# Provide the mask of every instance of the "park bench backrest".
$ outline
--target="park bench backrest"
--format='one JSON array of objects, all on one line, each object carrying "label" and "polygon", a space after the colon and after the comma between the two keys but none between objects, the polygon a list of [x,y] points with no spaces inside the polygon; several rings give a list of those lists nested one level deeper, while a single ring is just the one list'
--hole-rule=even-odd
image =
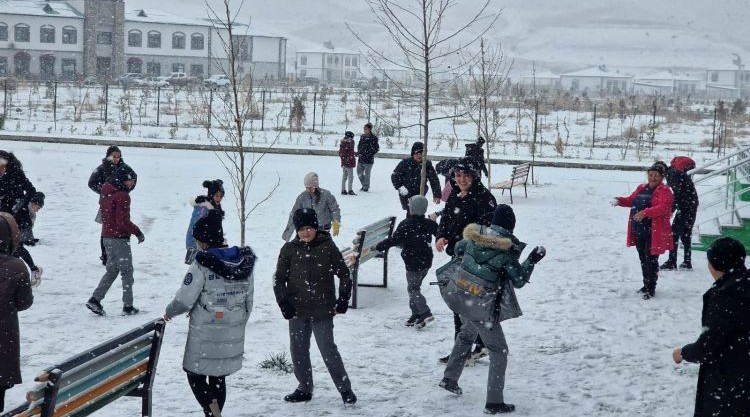
[{"label": "park bench backrest", "polygon": [[165,325],[163,319],[156,319],[128,332],[103,343],[87,351],[70,358],[59,364],[47,368],[34,378],[38,385],[26,394],[27,403],[14,409],[0,417],[25,417],[38,416],[43,417],[86,416],[123,396],[136,396],[142,399],[142,416],[151,416],[151,392]]},{"label": "park bench backrest", "polygon": [[526,184],[530,170],[531,164],[527,162],[527,163],[522,164],[514,167],[512,173],[511,179],[513,186],[517,185]]},{"label": "park bench backrest", "polygon": [[[357,308],[357,286],[370,287],[376,287],[387,288],[387,250],[382,253],[375,250],[375,246],[380,242],[391,237],[395,223],[395,216],[385,218],[359,229],[351,247],[347,247],[341,251],[344,258],[352,273],[352,282],[353,286],[352,291],[351,304],[352,308]],[[367,261],[376,257],[383,258],[384,265],[383,280],[383,284],[358,284],[359,266]]]}]

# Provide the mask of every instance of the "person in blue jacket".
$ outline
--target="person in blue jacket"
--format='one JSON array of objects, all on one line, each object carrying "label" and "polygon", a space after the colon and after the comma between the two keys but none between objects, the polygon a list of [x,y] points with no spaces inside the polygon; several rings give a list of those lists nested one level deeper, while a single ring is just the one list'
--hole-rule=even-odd
[{"label": "person in blue jacket", "polygon": [[[225,194],[222,180],[218,179],[214,180],[205,180],[202,184],[208,191],[206,195],[198,195],[191,203],[193,209],[189,225],[187,229],[185,242],[186,246],[185,264],[191,264],[198,249],[193,234],[193,230],[196,223],[199,219],[206,217],[209,211],[214,209],[219,211],[223,220],[224,212],[221,207],[221,202]],[[223,226],[221,230],[223,236]]]}]

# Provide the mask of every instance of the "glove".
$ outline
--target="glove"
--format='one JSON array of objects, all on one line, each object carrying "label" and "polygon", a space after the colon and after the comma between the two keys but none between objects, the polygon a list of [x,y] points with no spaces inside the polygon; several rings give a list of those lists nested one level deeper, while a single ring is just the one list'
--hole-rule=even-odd
[{"label": "glove", "polygon": [[144,242],[145,238],[144,234],[142,232],[136,235],[139,244],[143,242]]},{"label": "glove", "polygon": [[376,244],[375,249],[379,252],[383,252],[386,248],[385,241],[381,241]]},{"label": "glove", "polygon": [[36,287],[40,285],[41,283],[42,276],[43,270],[41,267],[36,267],[31,273],[30,281],[32,287]]},{"label": "glove", "polygon": [[286,299],[279,303],[279,306],[281,310],[282,314],[285,319],[289,320],[295,317],[296,313],[295,308],[293,304],[290,300]]},{"label": "glove", "polygon": [[344,314],[347,312],[349,305],[349,300],[341,297],[339,297],[336,303],[335,310],[336,314]]},{"label": "glove", "polygon": [[537,263],[546,256],[546,249],[542,246],[537,246],[532,250],[527,259],[530,264],[533,265]]},{"label": "glove", "polygon": [[405,186],[402,186],[398,188],[398,191],[401,196],[405,196],[409,194],[409,192]]},{"label": "glove", "polygon": [[615,206],[619,206],[619,199],[617,198],[613,198],[610,202],[611,205],[617,207]]},{"label": "glove", "polygon": [[340,222],[335,220],[334,220],[331,225],[332,227],[332,232],[333,236],[337,236],[339,235],[340,227]]}]

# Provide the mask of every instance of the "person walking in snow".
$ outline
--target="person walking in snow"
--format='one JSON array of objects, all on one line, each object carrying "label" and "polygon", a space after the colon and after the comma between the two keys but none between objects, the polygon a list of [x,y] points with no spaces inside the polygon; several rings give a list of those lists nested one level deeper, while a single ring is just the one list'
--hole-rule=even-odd
[{"label": "person walking in snow", "polygon": [[[399,194],[399,198],[402,207],[407,213],[409,217],[409,200],[412,196],[419,195],[426,195],[427,191],[427,187],[425,187],[424,193],[420,193],[421,178],[421,174],[424,146],[422,142],[415,142],[411,149],[411,157],[401,160],[394,170],[391,176],[391,180],[392,184]],[[427,179],[433,196],[433,202],[438,205],[441,201],[441,191],[439,179],[431,161],[427,161],[426,166]]]},{"label": "person walking in snow", "polygon": [[282,235],[282,240],[289,241],[292,237],[295,230],[293,222],[294,213],[299,209],[304,208],[312,208],[316,213],[320,229],[326,231],[331,231],[333,236],[338,236],[340,228],[341,222],[340,210],[337,201],[330,191],[320,188],[318,173],[310,172],[304,176],[304,184],[305,190],[296,199],[290,213],[287,225]]},{"label": "person walking in snow", "polygon": [[358,164],[357,165],[357,173],[361,186],[360,191],[368,192],[370,187],[370,181],[371,173],[374,162],[374,157],[379,151],[378,137],[372,133],[373,124],[368,121],[363,128],[363,132],[357,145]]},{"label": "person walking in snow", "polygon": [[481,181],[481,177],[482,173],[489,175],[487,166],[486,166],[483,146],[485,142],[484,138],[480,136],[477,139],[475,143],[470,143],[465,145],[465,157],[469,159],[474,165],[477,169],[478,176],[478,180]]},{"label": "person walking in snow", "polygon": [[166,322],[183,313],[189,314],[189,327],[183,360],[183,367],[191,389],[206,417],[220,416],[226,400],[226,377],[242,369],[245,339],[245,328],[253,307],[254,285],[253,273],[256,257],[250,247],[226,247],[222,227],[222,213],[216,209],[211,209],[202,217],[197,220],[192,230],[192,235],[199,250],[173,300],[167,305],[164,317]]},{"label": "person walking in snow", "polygon": [[735,417],[746,416],[750,408],[750,362],[747,357],[750,350],[750,274],[745,265],[746,249],[741,242],[729,237],[723,237],[716,240],[707,251],[708,267],[709,273],[715,281],[703,296],[703,307],[701,317],[701,333],[697,340],[673,351],[673,361],[678,364],[684,361],[700,363],[697,386],[694,417]]},{"label": "person walking in snow", "polygon": [[356,195],[353,190],[352,187],[354,175],[354,169],[356,166],[356,155],[354,147],[354,133],[350,131],[346,131],[344,137],[340,142],[339,153],[343,173],[342,176],[341,195]]},{"label": "person walking in snow", "polygon": [[[314,386],[309,352],[311,335],[314,334],[317,345],[333,381],[345,404],[353,404],[358,400],[351,388],[351,383],[334,340],[333,329],[333,316],[347,312],[352,289],[350,271],[329,233],[320,229],[316,212],[310,208],[300,208],[293,213],[293,224],[298,236],[281,248],[273,281],[274,294],[283,316],[289,323],[290,349],[294,372],[298,385],[294,392],[284,397],[286,402],[305,402],[311,400]],[[336,295],[334,276],[339,278],[338,298]]]},{"label": "person walking in snow", "polygon": [[41,282],[43,269],[36,265],[26,246],[35,246],[38,241],[34,236],[33,231],[33,226],[35,222],[37,212],[44,206],[45,195],[40,192],[35,192],[26,208],[21,208],[15,216],[21,235],[21,242],[16,250],[15,255],[23,260],[28,266],[31,272],[31,280],[32,286],[38,286]]},{"label": "person walking in snow", "polygon": [[[206,180],[201,184],[208,190],[206,195],[198,195],[191,203],[193,209],[186,235],[186,249],[185,264],[191,264],[198,250],[193,234],[193,230],[194,226],[199,219],[204,217],[208,214],[209,210],[217,210],[224,218],[224,212],[221,207],[221,202],[225,194],[222,180],[217,179],[215,180]],[[223,236],[223,226],[220,230]]]},{"label": "person walking in snow", "polygon": [[642,294],[643,299],[647,300],[654,297],[658,276],[659,267],[658,260],[659,255],[673,248],[673,240],[669,222],[671,215],[673,200],[672,192],[663,182],[667,169],[666,163],[657,160],[647,171],[648,182],[640,185],[628,197],[617,197],[611,201],[614,206],[627,207],[631,208],[628,220],[627,246],[636,246],[639,256],[643,278],[643,287],[637,291]]},{"label": "person walking in snow", "polygon": [[123,315],[131,315],[136,314],[140,311],[133,306],[133,286],[134,282],[133,273],[132,255],[130,245],[130,235],[136,235],[139,244],[145,240],[145,236],[141,231],[130,219],[131,198],[129,194],[136,185],[137,177],[132,169],[120,167],[101,188],[101,195],[100,208],[102,220],[102,230],[101,234],[106,253],[106,270],[93,294],[86,303],[86,307],[98,315],[106,315],[101,302],[119,274],[121,276],[123,292]]},{"label": "person walking in snow", "polygon": [[[497,206],[489,227],[473,223],[464,228],[463,239],[455,245],[456,256],[463,257],[462,266],[466,271],[483,280],[499,286],[498,294],[502,293],[504,286],[511,285],[516,288],[520,288],[527,284],[536,264],[547,254],[543,246],[534,248],[523,263],[519,262],[520,256],[526,244],[518,240],[513,234],[516,221],[515,214],[510,206],[502,204]],[[503,395],[507,365],[508,347],[500,322],[492,323],[473,321],[462,319],[463,324],[457,337],[442,379],[439,386],[457,395],[461,395],[462,391],[458,383],[466,362],[470,355],[473,342],[480,336],[489,351],[490,361],[485,409],[486,414],[510,413],[515,410],[515,405],[506,403]]]},{"label": "person walking in snow", "polygon": [[422,283],[432,265],[433,255],[431,245],[433,236],[437,235],[437,223],[425,217],[428,201],[424,196],[416,195],[409,199],[409,209],[407,218],[400,222],[391,237],[380,242],[376,246],[376,250],[383,252],[389,248],[395,246],[401,246],[401,256],[404,262],[406,271],[407,289],[409,296],[409,306],[412,314],[406,322],[406,326],[419,328],[423,327],[434,319],[426,300],[421,291]]},{"label": "person walking in snow", "polygon": [[692,229],[695,222],[699,203],[696,189],[691,177],[686,173],[695,167],[695,163],[691,158],[684,156],[679,156],[672,159],[666,175],[666,180],[673,193],[673,210],[675,214],[672,223],[673,249],[669,251],[668,260],[659,267],[663,270],[672,270],[677,269],[677,260],[678,242],[682,242],[684,253],[683,262],[678,266],[682,269],[692,270],[691,255]]},{"label": "person walking in snow", "polygon": [[20,366],[20,334],[18,316],[18,312],[30,308],[33,302],[33,297],[29,274],[23,262],[16,257],[12,255],[20,243],[21,235],[13,216],[6,212],[0,212],[0,333],[2,337],[0,344],[0,412],[4,411],[4,404],[5,392],[23,381]]}]

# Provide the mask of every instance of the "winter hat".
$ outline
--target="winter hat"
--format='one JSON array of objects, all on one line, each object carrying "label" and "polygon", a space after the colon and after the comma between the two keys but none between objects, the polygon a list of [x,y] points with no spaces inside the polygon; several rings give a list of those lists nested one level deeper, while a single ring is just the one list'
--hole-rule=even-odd
[{"label": "winter hat", "polygon": [[223,196],[225,193],[223,186],[223,182],[220,178],[215,180],[207,180],[203,181],[202,186],[208,189],[208,193],[207,194],[209,198],[212,198],[217,192],[221,192]]},{"label": "winter hat", "polygon": [[646,171],[655,171],[659,173],[662,177],[666,176],[667,170],[668,170],[668,166],[662,161],[657,161]]},{"label": "winter hat", "polygon": [[422,142],[418,141],[413,143],[411,150],[411,156],[413,156],[417,153],[422,153],[424,150],[424,145]]},{"label": "winter hat", "polygon": [[428,201],[426,197],[420,195],[416,195],[409,198],[408,203],[409,211],[411,215],[415,215],[424,216],[427,210],[428,205]]},{"label": "winter hat", "polygon": [[515,215],[513,210],[509,205],[501,204],[496,207],[491,224],[499,226],[507,230],[512,233],[515,227],[516,221]]},{"label": "winter hat", "polygon": [[707,258],[712,267],[717,271],[730,272],[737,270],[746,270],[745,266],[746,250],[742,243],[737,240],[730,237],[722,237],[712,243],[707,252]]},{"label": "winter hat", "polygon": [[106,153],[106,157],[108,158],[113,154],[111,153],[117,152],[121,153],[120,149],[116,146],[113,145],[108,147]]},{"label": "winter hat", "polygon": [[317,230],[319,227],[319,225],[316,212],[310,208],[302,208],[295,211],[293,215],[293,223],[296,231],[299,231],[303,227],[308,226],[313,228]]},{"label": "winter hat", "polygon": [[313,172],[310,172],[305,175],[304,180],[304,187],[307,188],[311,187],[318,188],[319,188],[319,178],[317,173]]},{"label": "winter hat", "polygon": [[137,175],[131,167],[126,164],[120,164],[112,175],[106,180],[120,189],[125,189],[124,184],[125,181],[132,180],[137,181]]},{"label": "winter hat", "polygon": [[45,196],[45,194],[41,192],[37,192],[32,195],[32,196],[30,200],[30,203],[36,204],[41,207],[44,206]]},{"label": "winter hat", "polygon": [[370,131],[373,127],[372,123],[368,122],[364,125],[364,127],[370,129]]},{"label": "winter hat", "polygon": [[478,173],[477,169],[471,159],[465,157],[459,159],[453,167],[453,172],[460,171],[464,173],[469,174],[476,178],[478,177]]},{"label": "winter hat", "polygon": [[485,143],[485,139],[484,138],[480,136],[481,137],[478,137],[476,142],[477,144],[477,145],[481,146]]},{"label": "winter hat", "polygon": [[192,235],[195,239],[206,244],[210,247],[220,247],[224,245],[224,240],[222,222],[222,216],[219,210],[212,209],[208,211],[207,215],[199,219],[195,224],[193,228]]},{"label": "winter hat", "polygon": [[354,138],[354,133],[350,131],[346,131],[344,137],[347,138]]}]

